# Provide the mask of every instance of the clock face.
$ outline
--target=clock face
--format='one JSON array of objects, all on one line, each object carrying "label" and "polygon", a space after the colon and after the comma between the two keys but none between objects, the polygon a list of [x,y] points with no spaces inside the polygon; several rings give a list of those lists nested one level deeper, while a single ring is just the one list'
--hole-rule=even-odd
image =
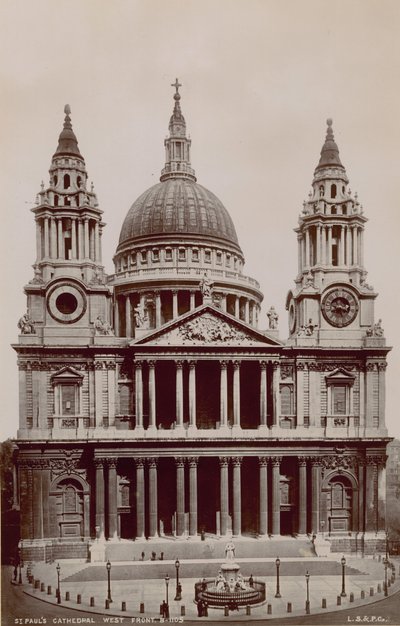
[{"label": "clock face", "polygon": [[358,303],[355,297],[351,291],[342,288],[338,288],[329,292],[324,298],[322,302],[322,312],[326,320],[332,325],[338,327],[343,327],[349,325],[356,317],[358,310]]},{"label": "clock face", "polygon": [[79,289],[76,286],[68,284],[58,284],[52,289],[51,289],[47,297],[47,308],[51,316],[57,321],[68,324],[76,322],[82,317],[86,310],[87,304],[85,294]]}]

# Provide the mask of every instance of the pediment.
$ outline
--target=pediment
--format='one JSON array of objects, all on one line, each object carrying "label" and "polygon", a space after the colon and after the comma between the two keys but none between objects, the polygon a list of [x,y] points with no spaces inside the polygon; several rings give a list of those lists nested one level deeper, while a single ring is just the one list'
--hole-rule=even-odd
[{"label": "pediment", "polygon": [[327,384],[332,383],[339,382],[351,384],[355,381],[355,376],[350,372],[343,368],[338,368],[332,372],[325,377]]},{"label": "pediment", "polygon": [[263,333],[242,322],[236,318],[209,305],[204,305],[192,311],[187,313],[177,319],[165,324],[160,328],[134,341],[135,344],[168,345],[185,345],[189,346],[202,345],[229,346],[263,346],[267,345],[276,346],[283,345],[278,340]]},{"label": "pediment", "polygon": [[57,371],[56,373],[51,376],[51,380],[52,384],[64,382],[65,383],[80,383],[83,379],[83,375],[78,371],[74,367],[66,366]]}]

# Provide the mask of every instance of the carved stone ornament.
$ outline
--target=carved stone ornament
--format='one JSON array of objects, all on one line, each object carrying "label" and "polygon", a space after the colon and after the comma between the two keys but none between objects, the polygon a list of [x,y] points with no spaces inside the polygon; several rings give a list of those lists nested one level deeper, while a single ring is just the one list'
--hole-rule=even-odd
[{"label": "carved stone ornament", "polygon": [[324,469],[341,469],[354,470],[356,465],[357,461],[356,457],[352,456],[336,455],[329,455],[322,458],[322,465]]},{"label": "carved stone ornament", "polygon": [[293,376],[293,367],[291,366],[282,365],[281,368],[281,379],[292,378]]},{"label": "carved stone ornament", "polygon": [[251,337],[231,326],[226,322],[222,321],[211,315],[203,315],[203,316],[187,322],[177,330],[178,336],[185,342],[195,343],[199,342],[204,343],[233,343],[231,342],[240,343]]},{"label": "carved stone ornament", "polygon": [[96,319],[94,323],[95,333],[97,335],[101,335],[105,336],[108,335],[112,335],[114,334],[110,324],[108,322],[104,321],[102,317],[99,315]]},{"label": "carved stone ornament", "polygon": [[36,330],[35,332],[34,324],[30,317],[28,313],[26,313],[19,319],[18,323],[18,327],[20,330],[21,334],[35,334]]}]

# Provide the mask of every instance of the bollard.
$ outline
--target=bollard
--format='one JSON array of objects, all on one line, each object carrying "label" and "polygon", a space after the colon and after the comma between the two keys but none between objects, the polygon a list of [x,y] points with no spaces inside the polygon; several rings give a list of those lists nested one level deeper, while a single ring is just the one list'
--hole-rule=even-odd
[{"label": "bollard", "polygon": [[140,603],[140,612],[142,615],[145,611],[145,607],[144,603]]},{"label": "bollard", "polygon": [[29,584],[32,584],[34,579],[32,574],[29,574],[28,579]]},{"label": "bollard", "polygon": [[47,594],[50,595],[52,594],[52,587],[49,585],[48,584],[47,590]]},{"label": "bollard", "polygon": [[65,600],[68,601],[70,600],[70,592],[68,591],[66,591],[65,596]]},{"label": "bollard", "polygon": [[361,595],[361,599],[365,599],[365,591],[363,590],[361,590],[361,594],[359,595]]},{"label": "bollard", "polygon": [[267,614],[272,614],[272,606],[271,604],[267,604]]},{"label": "bollard", "polygon": [[126,611],[126,602],[124,601],[122,601],[121,606],[121,611],[124,612]]},{"label": "bollard", "polygon": [[381,593],[382,590],[381,585],[379,582],[377,585],[377,593]]},{"label": "bollard", "polygon": [[34,582],[34,587],[35,589],[39,589],[40,587],[40,581],[39,579],[35,579]]},{"label": "bollard", "polygon": [[77,601],[76,599],[77,604],[81,604],[81,594],[77,594]]},{"label": "bollard", "polygon": [[185,605],[182,605],[181,608],[181,616],[185,616]]},{"label": "bollard", "polygon": [[352,591],[349,595],[349,602],[354,602],[354,594]]},{"label": "bollard", "polygon": [[40,586],[40,591],[43,592],[45,591],[45,584],[42,582]]},{"label": "bollard", "polygon": [[372,587],[370,587],[370,596],[374,596],[374,588]]},{"label": "bollard", "polygon": [[337,596],[337,606],[340,606],[341,604],[341,596]]},{"label": "bollard", "polygon": [[378,562],[381,562],[381,554],[378,554]]},{"label": "bollard", "polygon": [[246,615],[251,615],[251,609],[250,605],[246,605]]},{"label": "bollard", "polygon": [[110,603],[108,599],[106,599],[105,602],[105,609],[109,609],[110,607]]},{"label": "bollard", "polygon": [[325,609],[326,607],[327,609],[327,603],[326,598],[322,598],[321,608]]},{"label": "bollard", "polygon": [[94,607],[95,605],[95,599],[94,597],[90,597],[90,607]]},{"label": "bollard", "polygon": [[229,608],[228,606],[224,606],[224,616],[229,616]]},{"label": "bollard", "polygon": [[291,613],[292,611],[292,603],[288,602],[287,605],[287,613]]}]

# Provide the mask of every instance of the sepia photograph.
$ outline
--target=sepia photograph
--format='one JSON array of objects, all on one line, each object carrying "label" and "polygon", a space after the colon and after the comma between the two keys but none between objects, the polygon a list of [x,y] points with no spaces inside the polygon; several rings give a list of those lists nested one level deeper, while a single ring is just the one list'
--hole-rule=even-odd
[{"label": "sepia photograph", "polygon": [[298,625],[400,624],[400,358],[399,291],[400,2],[387,0],[0,0],[0,175],[3,198],[0,258],[2,263],[0,448],[1,452],[1,625],[56,624],[257,624]]}]

